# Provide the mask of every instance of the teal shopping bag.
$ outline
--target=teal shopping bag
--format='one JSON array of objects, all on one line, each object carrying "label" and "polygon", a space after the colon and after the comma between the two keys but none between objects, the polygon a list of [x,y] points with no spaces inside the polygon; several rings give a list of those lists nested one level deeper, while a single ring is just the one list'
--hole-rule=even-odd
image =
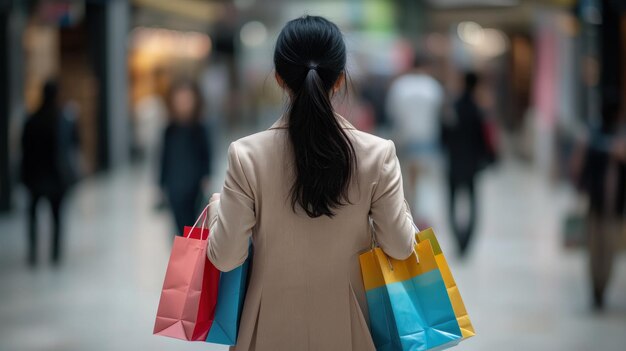
[{"label": "teal shopping bag", "polygon": [[233,270],[228,272],[222,272],[220,276],[214,320],[206,339],[207,342],[226,345],[236,345],[238,329],[246,291],[248,272],[252,255],[252,249],[244,264]]},{"label": "teal shopping bag", "polygon": [[457,345],[462,339],[462,334],[453,309],[444,281],[437,265],[430,241],[424,241],[416,244],[416,251],[407,260],[396,260],[385,255],[378,247],[359,256],[368,305],[372,338],[378,351],[415,351],[438,350]]}]

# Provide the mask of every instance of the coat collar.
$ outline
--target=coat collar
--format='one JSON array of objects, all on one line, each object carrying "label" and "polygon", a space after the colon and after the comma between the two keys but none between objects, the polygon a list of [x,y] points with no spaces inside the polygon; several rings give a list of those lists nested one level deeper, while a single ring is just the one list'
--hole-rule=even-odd
[{"label": "coat collar", "polygon": [[[269,129],[285,129],[289,126],[288,125],[285,115],[282,115],[279,119],[274,122]],[[336,117],[339,123],[343,129],[352,129],[352,130],[356,129],[352,124],[339,114],[335,114]]]}]

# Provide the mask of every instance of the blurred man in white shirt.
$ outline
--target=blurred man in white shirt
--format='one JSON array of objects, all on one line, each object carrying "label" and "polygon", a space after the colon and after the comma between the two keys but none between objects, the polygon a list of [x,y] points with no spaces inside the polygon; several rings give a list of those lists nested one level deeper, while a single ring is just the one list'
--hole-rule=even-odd
[{"label": "blurred man in white shirt", "polygon": [[440,116],[445,94],[440,83],[429,74],[429,66],[427,60],[420,55],[416,55],[411,69],[396,79],[390,87],[387,98],[386,110],[392,124],[392,132],[405,175],[405,196],[414,212],[417,210],[416,197],[418,178],[424,169],[427,162],[435,157],[439,149],[440,129]]}]

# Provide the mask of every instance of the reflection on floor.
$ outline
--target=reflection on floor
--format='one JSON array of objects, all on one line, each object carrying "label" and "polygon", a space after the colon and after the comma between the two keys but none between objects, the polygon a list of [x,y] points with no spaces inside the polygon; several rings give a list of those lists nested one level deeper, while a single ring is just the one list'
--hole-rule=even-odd
[{"label": "reflection on floor", "polygon": [[[155,199],[150,176],[142,170],[129,168],[83,182],[67,202],[67,247],[65,264],[56,270],[45,263],[32,271],[24,266],[25,240],[24,217],[20,210],[0,218],[0,350],[225,350],[225,348],[201,343],[189,343],[151,335],[154,318],[173,231],[169,214],[153,210]],[[470,257],[462,261],[456,259],[445,216],[444,184],[436,174],[422,187],[431,218],[450,262],[479,336],[460,344],[458,350],[623,350],[626,343],[626,257],[620,257],[608,298],[606,313],[596,314],[589,309],[585,255],[581,252],[562,249],[559,224],[568,193],[549,184],[533,172],[516,163],[506,163],[482,176],[479,189],[482,200],[477,238]]]}]

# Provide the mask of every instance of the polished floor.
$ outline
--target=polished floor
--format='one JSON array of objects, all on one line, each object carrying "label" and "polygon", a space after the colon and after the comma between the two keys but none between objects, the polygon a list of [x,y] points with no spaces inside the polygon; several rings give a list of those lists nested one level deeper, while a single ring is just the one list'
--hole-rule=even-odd
[{"label": "polished floor", "polygon": [[[24,265],[26,243],[23,194],[17,192],[16,209],[13,213],[0,216],[0,351],[53,350],[225,350],[225,348],[203,343],[190,343],[152,335],[152,328],[173,231],[170,214],[154,210],[155,194],[151,185],[153,177],[144,169],[130,167],[84,181],[66,202],[66,258],[62,267],[52,268],[45,259],[35,270]],[[482,176],[479,188],[481,203],[477,237],[470,256],[463,260],[457,259],[446,221],[444,182],[435,170],[421,188],[420,204],[438,233],[479,336],[462,343],[457,350],[537,350],[622,351],[626,349],[626,257],[622,254],[618,261],[604,313],[594,313],[589,307],[586,256],[582,250],[565,250],[561,244],[560,223],[572,195],[567,189],[550,183],[534,170],[516,162],[506,161]],[[47,231],[42,220],[42,258],[46,258]]]}]

